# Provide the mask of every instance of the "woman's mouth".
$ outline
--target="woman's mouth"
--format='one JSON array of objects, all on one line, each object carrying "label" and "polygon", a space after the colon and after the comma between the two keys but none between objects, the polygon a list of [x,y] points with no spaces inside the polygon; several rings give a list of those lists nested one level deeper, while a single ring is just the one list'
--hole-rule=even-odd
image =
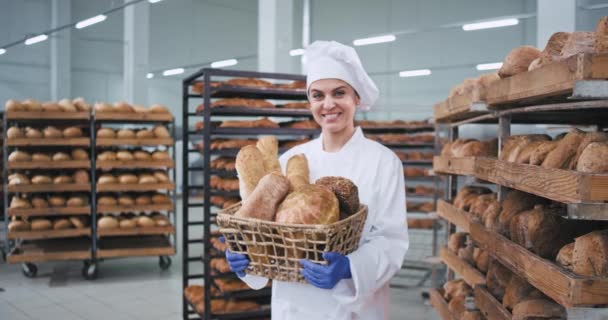
[{"label": "woman's mouth", "polygon": [[326,121],[334,121],[338,119],[341,114],[342,116],[342,112],[337,112],[333,113],[330,113],[322,114],[323,119]]}]

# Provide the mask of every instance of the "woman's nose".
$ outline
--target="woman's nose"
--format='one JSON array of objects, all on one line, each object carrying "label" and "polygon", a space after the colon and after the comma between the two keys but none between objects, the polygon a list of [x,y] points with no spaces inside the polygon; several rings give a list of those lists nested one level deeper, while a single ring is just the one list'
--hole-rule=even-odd
[{"label": "woman's nose", "polygon": [[335,105],[335,100],[330,96],[328,96],[324,99],[323,104],[323,108],[328,109],[330,109],[334,107]]}]

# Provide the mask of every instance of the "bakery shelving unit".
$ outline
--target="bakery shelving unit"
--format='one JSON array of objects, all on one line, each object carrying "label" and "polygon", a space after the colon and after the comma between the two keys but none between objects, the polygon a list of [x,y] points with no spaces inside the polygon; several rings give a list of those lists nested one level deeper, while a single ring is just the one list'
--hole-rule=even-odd
[{"label": "bakery shelving unit", "polygon": [[[454,207],[451,202],[456,193],[458,176],[467,176],[497,185],[499,199],[503,200],[508,188],[527,192],[563,204],[567,209],[565,219],[592,220],[608,220],[608,194],[606,188],[608,177],[604,174],[592,174],[503,161],[492,158],[449,158],[438,156],[434,160],[434,170],[436,174],[448,175],[447,199],[438,201],[437,214],[448,223],[448,235],[457,229],[469,233],[475,244],[489,253],[491,257],[527,281],[540,291],[567,309],[569,319],[592,318],[605,313],[608,302],[608,277],[588,277],[575,274],[546,259],[540,257],[498,233],[489,230],[479,223],[469,220],[467,213]],[[550,124],[588,126],[597,131],[604,131],[608,118],[608,80],[606,55],[579,54],[563,61],[548,65],[539,69],[499,80],[487,89],[487,105],[481,108],[477,102],[461,108],[452,108],[453,114],[438,111],[442,106],[435,106],[435,113],[441,115],[438,126],[446,130],[450,142],[458,138],[459,127],[466,124],[498,124],[498,151],[504,141],[511,133],[511,124]],[[442,257],[450,270],[448,278],[458,274],[473,286],[476,305],[489,319],[511,319],[511,315],[488,291],[479,277],[442,251]],[[442,306],[436,306],[440,314]]]},{"label": "bakery shelving unit", "polygon": [[[417,220],[423,220],[428,221],[437,219],[434,204],[440,195],[442,191],[440,186],[442,178],[434,176],[430,170],[433,164],[432,159],[426,159],[422,158],[410,159],[407,155],[414,151],[419,154],[434,154],[435,141],[407,141],[402,141],[394,142],[378,141],[399,154],[404,168],[417,168],[428,171],[426,175],[408,176],[404,171],[406,187],[406,200],[408,208],[408,221]],[[417,280],[414,286],[419,287],[424,285],[429,278],[434,284],[436,278],[435,274],[441,266],[437,262],[439,243],[440,224],[434,222],[432,227],[413,225],[409,228],[410,248],[402,266],[403,271],[398,274],[398,278],[413,278]],[[417,135],[435,135],[435,126],[431,123],[422,121],[418,122],[405,122],[401,121],[385,122],[379,122],[381,125],[374,125],[374,121],[361,121],[361,126],[366,135],[371,136],[389,134],[399,135],[403,137],[413,137]],[[428,193],[417,193],[413,190],[418,186],[429,188]],[[390,287],[397,288],[411,288],[410,284],[394,283]],[[420,210],[420,204],[433,204],[433,209]],[[413,270],[418,271],[413,275],[408,272]]]},{"label": "bakery shelving unit", "polygon": [[[211,258],[223,258],[223,253],[212,253],[211,239],[218,236],[212,232],[216,229],[215,217],[220,207],[212,203],[212,197],[239,198],[238,190],[224,190],[210,187],[211,176],[236,179],[236,170],[210,169],[211,158],[222,157],[234,158],[240,148],[215,149],[210,147],[213,139],[238,139],[255,138],[260,135],[276,135],[280,141],[284,138],[295,140],[313,137],[319,133],[319,129],[273,128],[263,128],[217,127],[212,120],[254,117],[270,117],[274,119],[311,118],[310,110],[282,108],[280,102],[276,103],[277,108],[252,108],[244,106],[223,106],[211,107],[212,99],[225,98],[268,99],[274,101],[306,101],[306,90],[276,86],[268,87],[256,87],[231,85],[221,81],[231,78],[244,78],[267,79],[275,81],[305,81],[304,77],[300,75],[236,71],[204,68],[198,71],[183,80],[183,115],[182,119],[183,131],[183,233],[182,237],[183,273],[183,289],[195,283],[204,284],[204,294],[203,309],[212,311],[197,313],[195,308],[184,297],[183,302],[183,319],[261,319],[269,317],[270,288],[257,291],[247,290],[236,292],[226,292],[213,297],[210,293],[211,287],[216,285],[214,280],[224,277],[234,278],[234,274],[214,274],[210,266]],[[211,301],[215,299],[253,299],[266,306],[256,311],[214,313],[211,307]],[[193,130],[196,121],[200,121],[204,124],[202,130]],[[194,165],[194,161],[202,152],[202,164]],[[195,175],[204,177],[202,183],[193,181]],[[193,105],[203,105],[203,110],[194,111]],[[195,149],[194,144],[202,141],[203,146]],[[200,87],[198,93],[193,91],[194,86]],[[286,148],[280,148],[279,153],[285,152]]]},{"label": "bakery shelving unit", "polygon": [[8,221],[14,217],[24,219],[63,216],[91,216],[91,206],[52,208],[38,208],[18,209],[10,207],[9,195],[14,196],[40,194],[78,193],[87,195],[89,204],[92,196],[90,183],[9,185],[8,180],[9,173],[24,172],[40,173],[46,170],[58,170],[71,172],[76,169],[88,170],[89,180],[92,175],[92,168],[88,160],[80,161],[70,160],[66,161],[40,162],[33,161],[25,162],[8,162],[8,155],[12,150],[39,151],[47,152],[68,150],[78,147],[87,149],[91,158],[91,137],[43,139],[27,138],[7,138],[7,131],[10,126],[32,126],[40,129],[44,126],[76,126],[90,133],[91,115],[87,112],[17,112],[9,111],[4,114],[3,121],[3,157],[3,191],[4,213],[7,224],[6,230],[6,242],[8,246],[7,263],[21,263],[23,274],[30,278],[37,275],[37,267],[35,263],[62,260],[81,260],[85,263],[84,273],[88,262],[92,259],[93,245],[91,239],[91,231],[90,227],[56,230],[52,229],[32,231],[8,231]]},{"label": "bakery shelving unit", "polygon": [[[175,182],[176,181],[175,122],[173,115],[169,113],[132,113],[94,112],[92,128],[96,132],[103,127],[109,126],[118,129],[128,126],[135,126],[139,129],[156,125],[168,127],[171,137],[138,138],[99,138],[96,134],[92,136],[94,146],[92,159],[93,173],[92,181],[93,195],[93,220],[92,229],[93,237],[94,259],[89,265],[88,276],[95,278],[98,271],[98,261],[106,259],[136,257],[159,257],[159,266],[163,271],[171,267],[171,258],[176,252],[176,227],[177,220]],[[165,226],[137,226],[133,228],[120,228],[104,229],[98,227],[97,222],[100,215],[118,213],[142,213],[157,212],[166,215],[170,224]],[[115,173],[117,169],[122,173],[132,173],[136,170],[165,170],[172,180],[168,182],[161,182],[150,184],[98,184],[97,180],[101,173],[108,172]],[[114,195],[125,193],[141,194],[160,191],[165,192],[171,199],[170,203],[123,206],[125,205],[98,205],[98,194],[104,193]],[[118,147],[123,148],[135,148],[154,149],[160,147],[171,154],[171,159],[130,160],[126,161],[116,160],[99,160],[98,155],[101,150],[113,150]]]}]

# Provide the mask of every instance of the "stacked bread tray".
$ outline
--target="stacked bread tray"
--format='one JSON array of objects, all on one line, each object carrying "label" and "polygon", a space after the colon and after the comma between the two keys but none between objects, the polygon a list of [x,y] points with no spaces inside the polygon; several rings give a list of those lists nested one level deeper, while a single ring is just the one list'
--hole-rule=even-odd
[{"label": "stacked bread tray", "polygon": [[[317,135],[320,131],[312,119],[306,100],[304,76],[294,75],[210,69],[202,69],[183,80],[184,157],[183,162],[183,230],[183,278],[184,284],[183,319],[261,319],[269,317],[270,290],[251,291],[228,270],[217,270],[216,260],[223,260],[223,250],[219,251],[212,246],[218,244],[217,235],[211,232],[217,228],[215,222],[218,211],[240,201],[234,160],[240,148],[255,143],[259,135],[275,135],[280,141],[280,153]],[[222,288],[226,289],[226,282],[242,288],[235,292],[223,292]],[[191,290],[200,291],[201,295],[192,300]]]}]

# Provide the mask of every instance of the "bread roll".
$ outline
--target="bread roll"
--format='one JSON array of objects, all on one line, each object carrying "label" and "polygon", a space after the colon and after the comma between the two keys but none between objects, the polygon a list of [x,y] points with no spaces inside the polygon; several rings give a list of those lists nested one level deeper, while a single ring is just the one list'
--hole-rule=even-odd
[{"label": "bread roll", "polygon": [[140,161],[147,161],[152,159],[152,157],[150,153],[145,151],[134,151],[133,154],[134,159]]},{"label": "bread roll", "polygon": [[154,138],[155,136],[155,135],[152,131],[145,129],[143,129],[136,132],[136,138],[141,139],[147,139]]},{"label": "bread roll", "polygon": [[156,222],[152,219],[149,217],[145,216],[141,216],[137,218],[136,223],[138,227],[154,227],[156,224]]},{"label": "bread roll", "polygon": [[54,154],[53,153],[52,160],[55,161],[66,161],[71,160],[71,156],[66,153],[62,152],[58,152]]},{"label": "bread roll", "polygon": [[560,305],[547,299],[527,299],[520,302],[513,307],[512,318],[514,320],[533,320],[546,319],[563,320],[567,319],[567,311]]},{"label": "bread roll", "polygon": [[63,112],[63,108],[58,104],[54,102],[46,102],[41,105],[39,110],[37,111],[52,112]]},{"label": "bread roll", "polygon": [[159,180],[154,176],[150,174],[141,174],[136,182],[133,183],[148,184],[154,184],[159,183]]},{"label": "bread roll", "polygon": [[12,99],[10,99],[6,101],[5,106],[5,111],[8,112],[14,112],[23,111],[26,109],[22,105],[20,101]]},{"label": "bread roll", "polygon": [[336,196],[339,202],[340,214],[340,219],[344,219],[358,212],[360,205],[357,186],[350,180],[342,177],[324,177],[317,180],[315,184],[324,186],[331,190]]},{"label": "bread roll", "polygon": [[26,199],[21,198],[17,196],[13,196],[11,200],[10,207],[12,209],[30,209],[32,206],[30,202]]},{"label": "bread roll", "polygon": [[[73,178],[67,175],[59,175],[53,179],[53,183],[56,184],[69,184],[74,183],[74,182]],[[33,182],[33,179],[32,180]]]},{"label": "bread roll", "polygon": [[34,231],[39,231],[48,230],[52,229],[53,225],[52,225],[51,221],[45,218],[33,218],[31,222],[31,230]]},{"label": "bread roll", "polygon": [[30,179],[26,176],[24,174],[17,173],[9,175],[9,185],[27,185],[31,183]]},{"label": "bread roll", "polygon": [[280,174],[282,173],[280,164],[278,158],[278,139],[274,136],[263,136],[259,138],[256,146],[263,156],[265,172],[268,173],[274,172]]},{"label": "bread roll", "polygon": [[40,196],[33,196],[31,200],[32,206],[35,208],[48,208],[49,206],[48,201],[44,198]]},{"label": "bread roll", "polygon": [[92,108],[91,109],[91,105],[86,102],[83,97],[80,97],[73,100],[72,101],[78,112],[90,112]]},{"label": "bread roll", "polygon": [[170,160],[171,158],[170,154],[168,152],[164,151],[155,151],[151,156],[153,160],[159,160],[157,161],[164,160]]},{"label": "bread roll", "polygon": [[171,136],[171,134],[166,127],[161,125],[158,125],[153,128],[153,130],[154,136],[157,138],[170,138]]},{"label": "bread roll", "polygon": [[131,196],[123,195],[119,197],[118,198],[118,205],[123,206],[133,206],[135,205],[135,201],[134,200]]},{"label": "bread roll", "polygon": [[53,229],[56,230],[60,230],[69,229],[73,227],[73,226],[69,219],[65,218],[61,218],[56,220],[53,222]]},{"label": "bread roll", "polygon": [[13,138],[20,138],[24,137],[24,133],[23,130],[17,127],[10,127],[7,131],[7,137],[12,139]]},{"label": "bread roll", "polygon": [[589,173],[603,173],[608,172],[608,142],[593,142],[586,146],[586,148],[582,152],[577,162],[576,170],[579,171]]},{"label": "bread roll", "polygon": [[568,270],[572,271],[573,267],[573,254],[575,243],[573,242],[562,247],[558,253],[556,259],[556,263],[561,266]]},{"label": "bread roll", "polygon": [[43,137],[44,136],[42,132],[40,130],[29,127],[26,127],[25,130],[25,137],[33,139],[39,139]]},{"label": "bread roll", "polygon": [[36,153],[32,154],[32,159],[30,160],[35,161],[48,162],[52,161],[52,159],[49,155],[41,153]]},{"label": "bread roll", "polygon": [[8,162],[27,162],[32,160],[32,158],[30,154],[26,152],[20,151],[17,150],[10,153],[8,157]]},{"label": "bread roll", "polygon": [[77,148],[72,150],[71,155],[74,160],[89,160],[89,155],[87,151],[85,149],[81,148]]},{"label": "bread roll", "polygon": [[73,138],[82,137],[83,135],[83,134],[82,130],[78,127],[69,127],[63,130],[63,137],[68,138]]},{"label": "bread roll", "polygon": [[45,138],[62,138],[63,136],[62,131],[53,126],[48,126],[43,130],[43,134]]},{"label": "bread roll", "polygon": [[563,139],[559,140],[555,149],[548,153],[542,164],[542,167],[547,168],[566,169],[570,167],[570,163],[575,160],[574,157],[580,144],[585,137],[585,133],[573,127]]},{"label": "bread roll", "polygon": [[460,248],[462,248],[466,246],[467,238],[468,234],[464,232],[456,232],[452,234],[451,234],[448,239],[447,247],[452,253],[457,254]]},{"label": "bread roll", "polygon": [[308,185],[302,187],[288,195],[278,208],[276,215],[276,221],[280,223],[297,224],[330,224],[339,220],[339,203],[334,193],[324,186],[314,185]]},{"label": "bread roll", "polygon": [[131,105],[123,101],[121,101],[114,104],[114,111],[118,113],[135,113],[135,111]]},{"label": "bread roll", "polygon": [[171,199],[168,195],[164,194],[156,194],[152,196],[152,202],[155,204],[170,204],[172,203]]},{"label": "bread roll", "polygon": [[134,131],[130,129],[120,129],[116,134],[117,138],[122,139],[133,139],[136,137]]},{"label": "bread roll", "polygon": [[48,200],[49,203],[51,207],[65,207],[66,205],[66,200],[64,197],[58,196],[50,196]]},{"label": "bread roll", "polygon": [[137,227],[136,219],[135,218],[133,219],[124,219],[119,222],[119,227],[122,229],[132,229]]},{"label": "bread roll", "polygon": [[117,160],[117,155],[115,152],[111,151],[104,151],[97,156],[97,160],[102,161],[113,161]]},{"label": "bread roll", "polygon": [[514,49],[507,55],[501,68],[499,69],[498,74],[501,78],[509,77],[517,74],[522,73],[527,71],[530,64],[533,60],[540,57],[541,52],[537,49],[531,46],[521,46]]},{"label": "bread roll", "polygon": [[15,219],[18,217],[13,217],[13,220],[8,223],[8,231],[10,232],[27,231],[31,229],[31,225],[27,221],[19,220]]},{"label": "bread roll", "polygon": [[114,184],[118,183],[118,181],[116,177],[110,174],[104,174],[100,176],[98,180],[98,184]]},{"label": "bread roll", "polygon": [[114,229],[119,227],[119,223],[117,219],[113,217],[107,216],[105,216],[98,220],[98,228],[101,229]]},{"label": "bread roll", "polygon": [[150,196],[144,195],[139,195],[135,200],[135,204],[138,205],[148,205],[152,204],[152,199]]},{"label": "bread roll", "polygon": [[31,183],[37,185],[47,184],[51,184],[53,181],[50,176],[44,175],[36,175],[31,179]]},{"label": "bread roll", "polygon": [[170,179],[167,173],[162,171],[155,171],[153,174],[156,179],[161,183],[165,183],[170,182]]},{"label": "bread roll", "polygon": [[116,198],[109,196],[102,196],[98,198],[97,201],[98,206],[116,206],[118,203]]},{"label": "bread roll", "polygon": [[111,105],[107,103],[96,103],[94,106],[95,112],[98,113],[103,113],[114,112],[114,107]]},{"label": "bread roll", "polygon": [[118,182],[121,184],[134,184],[138,183],[138,178],[136,175],[132,174],[120,174],[118,178]]},{"label": "bread roll", "polygon": [[43,105],[38,101],[34,99],[27,99],[21,102],[22,106],[24,109],[24,111],[37,112],[42,111],[43,109]]},{"label": "bread roll", "polygon": [[71,196],[67,201],[67,207],[82,207],[87,205],[88,203],[88,198],[87,198],[83,196]]},{"label": "bread roll", "polygon": [[122,150],[124,151],[118,151],[116,154],[116,158],[121,161],[130,161],[134,160],[133,154],[131,152]]},{"label": "bread roll", "polygon": [[149,107],[149,111],[150,113],[159,114],[166,114],[170,113],[167,107],[163,105],[159,104],[154,104]]},{"label": "bread roll", "polygon": [[116,138],[116,134],[114,130],[109,128],[102,128],[97,131],[97,138],[108,138],[108,139],[112,138]]},{"label": "bread roll", "polygon": [[245,201],[254,190],[261,179],[265,174],[264,161],[263,156],[257,147],[253,146],[244,146],[238,153],[236,159],[236,167],[239,179],[239,192],[242,200]]},{"label": "bread roll", "polygon": [[85,217],[72,216],[74,217],[70,217],[69,220],[75,228],[80,229],[88,227],[88,222]]}]

